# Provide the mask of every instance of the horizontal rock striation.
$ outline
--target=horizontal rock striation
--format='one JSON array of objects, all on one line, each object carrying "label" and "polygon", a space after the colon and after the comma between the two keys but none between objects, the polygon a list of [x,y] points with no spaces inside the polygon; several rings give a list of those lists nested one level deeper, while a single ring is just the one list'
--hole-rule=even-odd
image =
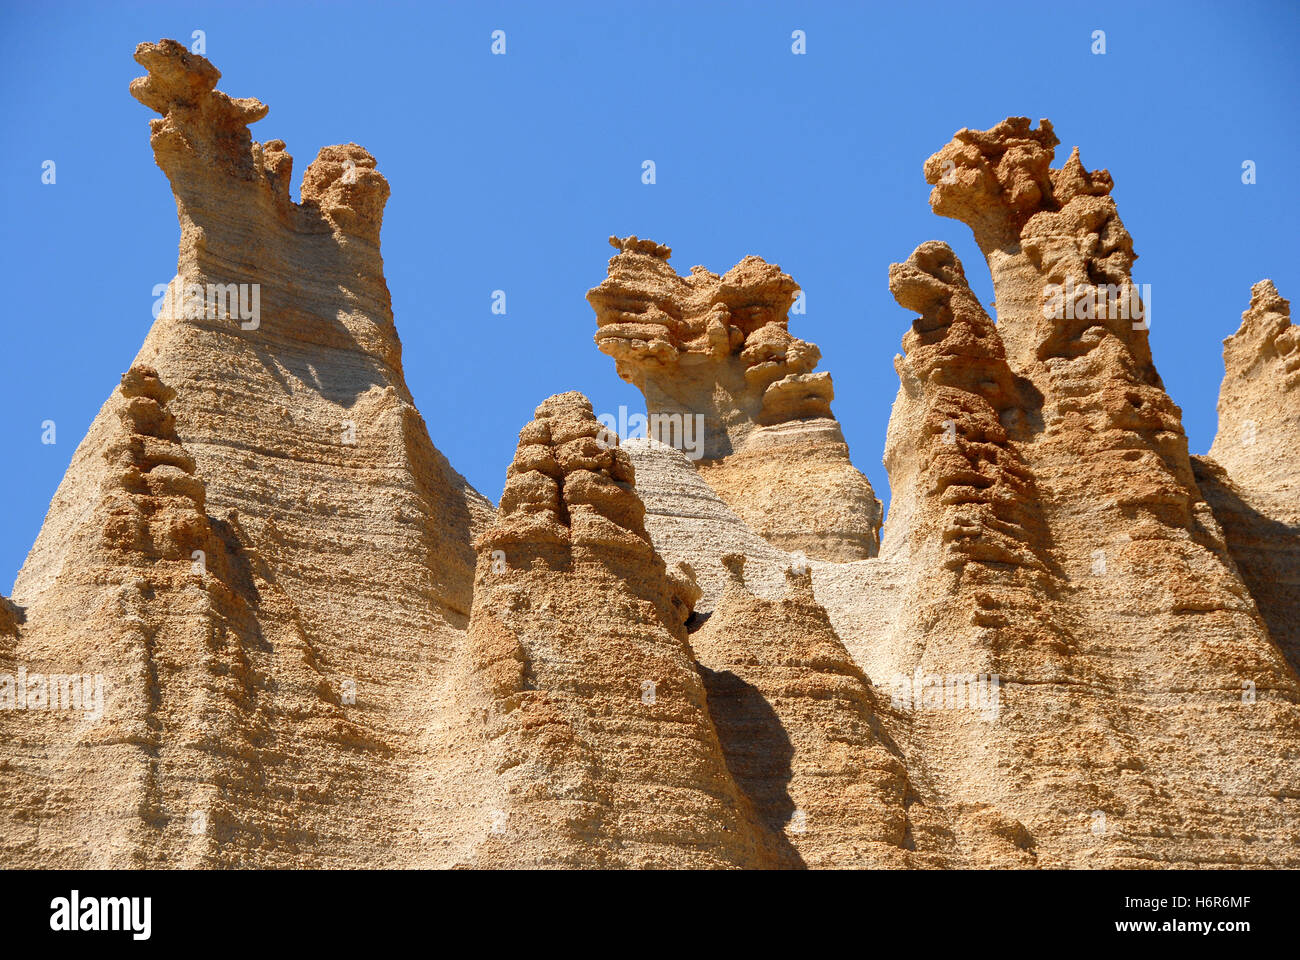
[{"label": "horizontal rock striation", "polygon": [[[125,510],[112,513],[113,534],[163,551],[145,565],[194,563],[186,550],[210,526],[217,541],[206,552],[211,577],[229,560],[231,591],[243,599],[230,614],[225,653],[246,694],[218,701],[253,742],[241,760],[249,794],[238,796],[186,746],[217,734],[198,721],[159,719],[150,735],[101,748],[103,770],[156,767],[158,751],[180,750],[174,776],[195,781],[189,792],[221,799],[229,815],[144,781],[88,801],[87,830],[68,824],[70,848],[45,826],[15,861],[26,865],[172,862],[168,836],[218,837],[221,856],[249,865],[378,865],[437,863],[459,806],[436,787],[445,774],[437,692],[464,635],[471,604],[474,536],[490,521],[491,507],[437,453],[407,388],[377,241],[388,185],[368,153],[354,145],[325,148],[305,173],[300,203],[289,198],[292,161],[282,141],[254,142],[247,126],[266,115],[265,105],[217,92],[218,70],[173,40],[135,51],[147,74],[131,84],[132,95],[161,116],[149,124],[155,158],[173,186],[181,231],[177,270],[136,362],[152,368],[170,393],[166,408],[187,461],[153,435],[136,441],[145,460],[165,458],[140,474],[166,486],[169,497],[204,490],[186,513],[163,512],[166,523]],[[122,470],[116,393],[80,445],[15,586],[14,599],[29,615],[16,655],[20,662],[39,660],[45,640],[106,603],[105,622],[139,616],[147,624],[95,663],[114,682],[139,685],[130,723],[146,724],[171,694],[148,619],[149,588],[104,576],[73,607],[62,584],[86,563],[87,541],[101,537],[98,503]],[[32,756],[32,776],[70,792],[77,765]],[[195,668],[214,655],[199,646],[175,662]]]},{"label": "horizontal rock striation", "polygon": [[485,767],[491,775],[481,841],[470,862],[480,866],[657,867],[765,866],[773,860],[755,826],[753,811],[728,774],[701,679],[686,643],[686,623],[699,592],[688,568],[669,572],[651,544],[643,524],[644,508],[633,487],[633,468],[624,451],[606,440],[585,396],[571,392],[548,398],[521,432],[496,523],[482,536],[469,641],[472,698],[465,707],[485,717]]},{"label": "horizontal rock striation", "polygon": [[841,868],[892,868],[936,861],[949,845],[941,811],[921,803],[888,725],[895,720],[839,640],[824,608],[815,600],[808,567],[788,568],[786,594],[776,601],[757,597],[744,586],[744,554],[727,554],[723,559],[731,578],[716,611],[691,636],[727,764],[740,789],[753,802],[759,826],[772,838],[778,867]]},{"label": "horizontal rock striation", "polygon": [[80,443],[9,600],[0,597],[0,857],[15,867],[863,868],[1300,866],[1299,588],[1300,346],[1287,303],[1267,280],[1255,286],[1240,330],[1226,340],[1219,434],[1209,457],[1189,457],[1180,412],[1164,391],[1147,342],[1151,302],[1105,172],[1084,169],[1077,150],[1056,170],[1052,125],[1013,117],[988,130],[962,130],[924,165],[934,211],[970,224],[994,279],[996,318],[973,295],[963,266],[945,243],[925,242],[889,270],[889,291],[912,318],[895,363],[900,382],[883,451],[893,493],[882,544],[879,502],[849,459],[817,348],[788,332],[797,286],[780,268],[750,256],[726,273],[676,273],[659,243],[616,237],[607,279],[590,292],[599,346],[646,396],[652,435],[621,444],[579,392],[550,396],[521,431],[498,508],[473,491],[436,450],[407,388],[378,244],[389,187],[370,154],[353,144],[322,149],[293,201],[284,142],[251,140],[266,106],[216,91],[217,69],[173,40],[139,46],[133,95],[156,113],[150,141],[176,198],[181,237],[176,274],[144,345]]},{"label": "horizontal rock striation", "polygon": [[[1055,757],[1063,758],[1062,779],[1097,786],[1097,808],[1106,819],[1105,862],[1122,864],[1165,862],[1281,864],[1292,861],[1286,815],[1277,805],[1279,783],[1285,794],[1300,775],[1284,744],[1293,740],[1298,716],[1296,676],[1274,646],[1192,472],[1179,412],[1166,394],[1151,359],[1147,335],[1150,318],[1130,274],[1135,254],[1112,201],[1110,174],[1084,170],[1076,150],[1061,170],[1049,168],[1056,140],[1048,122],[1033,130],[1025,118],[1012,118],[987,131],[964,130],[924,165],[935,212],[967,221],[990,265],[1007,367],[1021,381],[1020,406],[1000,416],[1039,506],[1038,527],[1053,585],[1039,590],[1047,616],[1034,619],[1027,610],[1004,614],[1012,631],[1045,638],[1062,667],[1054,699],[1074,720],[1057,727]],[[1050,807],[1026,821],[1041,851],[1050,811]],[[1223,777],[1222,769],[1244,754],[1255,758],[1248,773]],[[1062,836],[1053,852],[1071,862],[1084,847]],[[1051,723],[1053,711],[1045,706],[1033,728]],[[1051,795],[1035,786],[1028,792],[1040,799]],[[1028,730],[1014,739],[1032,744]],[[988,389],[1004,392],[992,376]]]},{"label": "horizontal rock striation", "polygon": [[[722,276],[697,266],[684,278],[669,265],[670,248],[634,237],[609,239],[618,252],[609,262],[609,277],[586,295],[597,315],[597,347],[614,358],[619,375],[643,391],[651,421],[667,425],[654,439],[691,450],[703,477],[750,527],[779,548],[830,560],[853,560],[874,556],[878,550],[881,508],[866,478],[852,466],[842,432],[829,407],[834,393],[829,373],[814,371],[821,354],[816,346],[789,334],[787,316],[799,288],[777,267],[751,255]],[[673,432],[676,428],[688,433],[697,422],[696,437]]]},{"label": "horizontal rock striation", "polygon": [[1300,669],[1300,483],[1296,478],[1300,470],[1300,332],[1290,318],[1290,304],[1267,279],[1253,286],[1249,309],[1243,313],[1240,329],[1224,341],[1225,376],[1219,398],[1219,429],[1208,456],[1192,460],[1199,484],[1224,531],[1228,547],[1273,637],[1294,668]]}]

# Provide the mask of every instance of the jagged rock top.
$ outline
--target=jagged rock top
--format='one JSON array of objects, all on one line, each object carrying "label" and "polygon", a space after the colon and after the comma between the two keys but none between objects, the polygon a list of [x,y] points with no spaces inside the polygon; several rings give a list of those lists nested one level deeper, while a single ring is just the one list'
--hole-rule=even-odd
[{"label": "jagged rock top", "polygon": [[[1060,142],[1046,118],[1034,130],[1027,117],[1010,117],[986,131],[965,128],[957,132],[949,143],[924,163],[925,180],[934,186],[929,199],[934,213],[963,221],[971,226],[984,252],[1017,240],[1034,216],[1062,210],[1078,198],[1108,197],[1114,182],[1107,170],[1086,171],[1076,146],[1062,169],[1051,169],[1055,148]],[[1098,209],[1097,204],[1086,204],[1085,209]]]},{"label": "jagged rock top", "polygon": [[501,500],[498,522],[480,539],[480,545],[502,550],[511,566],[526,567],[537,561],[550,568],[566,568],[577,557],[606,559],[611,552],[646,557],[652,552],[644,526],[644,507],[633,488],[634,470],[627,453],[617,446],[618,438],[596,421],[590,401],[580,393],[570,392],[550,397],[535,409],[534,419],[523,427]]},{"label": "jagged rock top", "polygon": [[1249,308],[1243,313],[1240,329],[1224,340],[1225,375],[1218,404],[1219,427],[1210,455],[1229,471],[1234,482],[1251,494],[1287,498],[1300,464],[1300,406],[1295,399],[1300,392],[1300,330],[1291,320],[1290,302],[1281,296],[1270,279],[1254,284]]},{"label": "jagged rock top", "polygon": [[1256,361],[1280,360],[1286,390],[1294,389],[1300,385],[1300,328],[1291,322],[1291,302],[1280,295],[1272,281],[1264,278],[1252,287],[1249,308],[1243,312],[1241,325],[1236,333],[1224,340],[1225,363],[1229,375],[1242,376],[1252,371]]},{"label": "jagged rock top", "polygon": [[323,147],[303,177],[300,206],[290,203],[289,195],[293,161],[283,140],[253,141],[247,126],[266,117],[269,107],[255,98],[233,98],[215,88],[222,73],[204,57],[191,52],[173,39],[138,45],[134,57],[149,73],[130,82],[130,92],[138,101],[163,116],[151,122],[151,141],[158,164],[168,175],[182,203],[214,188],[206,182],[213,172],[254,184],[269,192],[282,216],[291,219],[296,229],[310,230],[312,220],[293,215],[318,210],[335,229],[377,242],[384,206],[391,191],[372,154],[354,143]]},{"label": "jagged rock top", "polygon": [[[670,248],[632,235],[609,240],[618,253],[609,261],[607,278],[586,295],[597,315],[596,345],[615,360],[618,374],[643,392],[651,422],[661,424],[658,440],[677,443],[662,433],[662,424],[675,421],[694,435],[693,457],[711,485],[757,532],[782,548],[834,560],[859,559],[875,555],[879,545],[880,508],[868,481],[850,464],[848,447],[830,409],[834,394],[830,373],[815,371],[821,356],[818,347],[789,333],[789,313],[800,291],[795,281],[778,266],[749,255],[722,275],[698,265],[682,277],[669,264]],[[804,487],[833,492],[818,502]]]},{"label": "jagged rock top", "polygon": [[722,276],[697,265],[683,278],[668,264],[671,248],[635,236],[609,239],[618,252],[609,262],[609,277],[586,295],[597,315],[598,331],[594,337],[600,349],[615,359],[620,377],[654,394],[656,383],[674,377],[678,381],[670,391],[678,397],[693,396],[688,406],[702,410],[711,405],[713,383],[722,382],[738,409],[749,412],[754,422],[771,423],[816,416],[829,417],[833,391],[828,373],[813,374],[821,353],[815,345],[791,336],[788,330],[788,314],[799,288],[791,276],[756,256],[747,256]]},{"label": "jagged rock top", "polygon": [[[114,691],[98,731],[54,712],[0,710],[0,859],[23,866],[1007,866],[1296,865],[1296,613],[1297,334],[1273,285],[1257,285],[1240,331],[1225,343],[1224,429],[1254,438],[1223,454],[1236,479],[1202,502],[1178,418],[1130,318],[1043,315],[1046,284],[1128,285],[1134,255],[1104,171],[1085,171],[1077,153],[1054,171],[1052,125],[1012,117],[988,131],[963,130],[926,165],[936,211],[970,221],[988,258],[998,300],[995,326],[948,246],[928,242],[890,270],[890,290],[912,312],[886,454],[894,495],[889,531],[908,547],[877,554],[879,503],[849,461],[816,347],[788,333],[795,282],[777,266],[750,256],[725,273],[673,271],[669,247],[638,237],[614,238],[608,278],[590,293],[601,347],[646,394],[648,410],[704,418],[711,445],[699,461],[647,441],[624,450],[578,392],[550,396],[522,429],[496,516],[438,456],[405,386],[377,242],[387,184],[360,146],[326,147],[304,176],[302,204],[289,202],[290,159],[281,141],[254,142],[248,130],[267,107],[217,92],[218,70],[174,41],[141,45],[134,96],[155,111],[152,146],[175,191],[182,230],[177,284],[256,285],[266,312],[253,327],[165,312],[79,448],[14,593],[22,610],[0,600],[0,657],[108,675]],[[970,693],[973,670],[995,681],[993,703],[881,695],[871,680]],[[208,835],[190,828],[194,811],[220,827]]]},{"label": "jagged rock top", "polygon": [[925,380],[977,390],[1000,412],[1022,402],[1006,360],[1006,352],[994,323],[969,287],[962,264],[947,244],[931,240],[918,246],[905,262],[892,264],[889,270],[889,289],[900,305],[919,314],[903,341],[904,350],[914,372]]}]

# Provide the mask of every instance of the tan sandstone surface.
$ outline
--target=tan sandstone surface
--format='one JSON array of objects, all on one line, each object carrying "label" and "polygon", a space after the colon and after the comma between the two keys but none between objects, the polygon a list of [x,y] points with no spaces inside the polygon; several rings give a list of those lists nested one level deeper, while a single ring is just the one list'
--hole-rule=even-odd
[{"label": "tan sandstone surface", "polygon": [[[522,428],[498,508],[474,491],[437,451],[408,391],[378,243],[388,185],[368,152],[352,144],[321,149],[293,203],[285,144],[250,139],[267,107],[217,92],[217,69],[172,40],[139,46],[132,95],[156,112],[150,142],[176,197],[181,234],[176,280],[145,343],[80,444],[0,619],[0,676],[102,676],[102,710],[0,709],[0,852],[10,866],[796,868],[1300,866],[1300,617],[1299,344],[1287,302],[1264,280],[1225,349],[1219,435],[1208,457],[1190,457],[1180,415],[1156,373],[1132,270],[1136,257],[1104,171],[1086,171],[1077,150],[1056,170],[1052,126],[1013,117],[987,131],[963,130],[923,165],[935,212],[969,224],[993,275],[997,315],[987,313],[946,244],[925,242],[887,271],[900,314],[899,388],[883,449],[892,492],[889,519],[848,453],[817,348],[788,330],[797,285],[776,266],[750,256],[726,273],[676,273],[662,244],[616,237],[606,279],[589,292],[600,348],[671,428],[620,443],[577,391],[546,398]],[[1054,309],[1060,290],[1089,308]]]},{"label": "tan sandstone surface", "polygon": [[684,431],[698,421],[702,449],[696,465],[712,486],[753,530],[780,548],[827,559],[850,560],[873,556],[878,552],[881,506],[865,477],[852,466],[842,432],[829,407],[834,395],[829,373],[813,371],[820,359],[819,348],[788,333],[788,315],[798,289],[792,278],[757,257],[747,257],[721,277],[698,265],[684,278],[669,265],[670,248],[634,237],[609,239],[618,254],[609,261],[609,277],[586,295],[597,315],[599,349],[614,358],[619,376],[643,390],[649,415],[668,425],[650,436],[670,444],[679,417]]},{"label": "tan sandstone surface", "polygon": [[[173,41],[140,45],[135,57],[149,73],[131,84],[132,95],[162,116],[149,124],[155,155],[176,196],[182,237],[173,289],[138,356],[162,384],[137,398],[115,390],[79,447],[13,591],[27,618],[13,657],[36,668],[107,675],[105,718],[89,730],[55,714],[5,715],[4,849],[11,862],[30,865],[373,865],[424,861],[448,800],[426,794],[437,748],[436,695],[470,615],[474,534],[490,520],[491,504],[469,488],[434,448],[406,387],[378,246],[379,224],[389,187],[366,151],[353,145],[325,148],[305,174],[301,204],[289,200],[290,157],[280,141],[252,142],[246,125],[266,115],[265,105],[216,92],[217,70]],[[176,440],[143,439],[137,464],[120,466],[121,406],[164,401]],[[261,311],[255,328],[227,310],[188,309],[187,285],[206,293],[207,285],[258,284]],[[132,499],[152,526],[190,501],[189,515],[148,534],[119,516]]]},{"label": "tan sandstone surface", "polygon": [[1192,459],[1199,483],[1224,530],[1230,550],[1272,634],[1294,668],[1300,669],[1300,535],[1300,406],[1300,332],[1290,320],[1290,305],[1267,279],[1252,287],[1249,309],[1243,313],[1240,329],[1224,341],[1225,376],[1219,398],[1219,430],[1207,457]]}]

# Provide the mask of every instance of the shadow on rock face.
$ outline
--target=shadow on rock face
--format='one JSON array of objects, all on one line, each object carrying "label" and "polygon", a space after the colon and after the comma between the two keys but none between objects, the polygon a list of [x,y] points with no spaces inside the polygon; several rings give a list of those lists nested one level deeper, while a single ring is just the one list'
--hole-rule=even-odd
[{"label": "shadow on rock face", "polygon": [[1300,530],[1265,515],[1247,503],[1222,467],[1208,457],[1191,457],[1197,483],[1221,527],[1230,553],[1247,588],[1254,599],[1271,637],[1281,650],[1292,670],[1300,677],[1300,628],[1295,614],[1300,608],[1300,587],[1295,574],[1295,559],[1300,557]]},{"label": "shadow on rock face", "polygon": [[803,859],[786,837],[785,828],[800,829],[799,812],[789,794],[794,747],[776,712],[759,691],[730,671],[713,671],[699,664],[699,670],[707,691],[709,711],[720,740],[726,764],[736,783],[753,804],[766,840],[772,845],[773,867],[785,869],[806,867]]}]

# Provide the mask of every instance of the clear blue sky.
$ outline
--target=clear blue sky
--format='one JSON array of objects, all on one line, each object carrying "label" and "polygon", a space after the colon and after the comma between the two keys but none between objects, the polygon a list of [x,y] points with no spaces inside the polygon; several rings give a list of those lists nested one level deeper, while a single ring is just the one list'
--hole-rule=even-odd
[{"label": "clear blue sky", "polygon": [[[699,263],[721,272],[750,252],[782,265],[807,292],[808,315],[792,318],[792,333],[820,344],[854,460],[887,501],[882,445],[897,381],[891,362],[910,319],[887,292],[887,267],[927,239],[947,240],[959,254],[981,300],[992,300],[987,271],[964,225],[931,214],[920,164],[963,126],[987,127],[1010,115],[1051,118],[1062,141],[1057,165],[1077,142],[1086,166],[1110,169],[1120,210],[1140,253],[1134,279],[1152,286],[1152,342],[1158,368],[1183,412],[1193,452],[1205,452],[1215,432],[1222,338],[1235,331],[1255,280],[1271,276],[1284,296],[1300,298],[1297,231],[1300,194],[1300,15],[1295,2],[1059,3],[576,2],[377,4],[68,4],[6,1],[0,14],[0,69],[6,129],[0,165],[7,286],[0,367],[0,438],[7,457],[0,483],[0,587],[12,584],[78,441],[142,343],[151,322],[152,288],[174,275],[178,230],[171,192],[148,147],[149,111],[129,96],[134,44],[203,31],[225,93],[262,99],[271,113],[251,129],[255,140],[285,139],[299,178],[321,145],[354,141],[370,149],[393,188],[381,237],[408,381],[438,446],[481,492],[498,497],[519,428],[546,395],[575,388],[589,394],[599,412],[644,406],[591,341],[595,320],[583,294],[605,276],[608,234],[635,234],[671,245],[680,273]],[[490,55],[491,31],[506,30],[507,55]],[[490,313],[492,290],[507,291],[507,316]],[[41,421],[57,421],[57,444],[41,445]],[[792,30],[806,31],[807,55],[791,54]],[[641,184],[642,160],[657,162],[657,184]],[[57,183],[41,184],[42,160],[57,161]],[[1257,184],[1241,184],[1242,161],[1256,161]],[[1095,29],[1106,31],[1107,54],[1090,53]]]}]

